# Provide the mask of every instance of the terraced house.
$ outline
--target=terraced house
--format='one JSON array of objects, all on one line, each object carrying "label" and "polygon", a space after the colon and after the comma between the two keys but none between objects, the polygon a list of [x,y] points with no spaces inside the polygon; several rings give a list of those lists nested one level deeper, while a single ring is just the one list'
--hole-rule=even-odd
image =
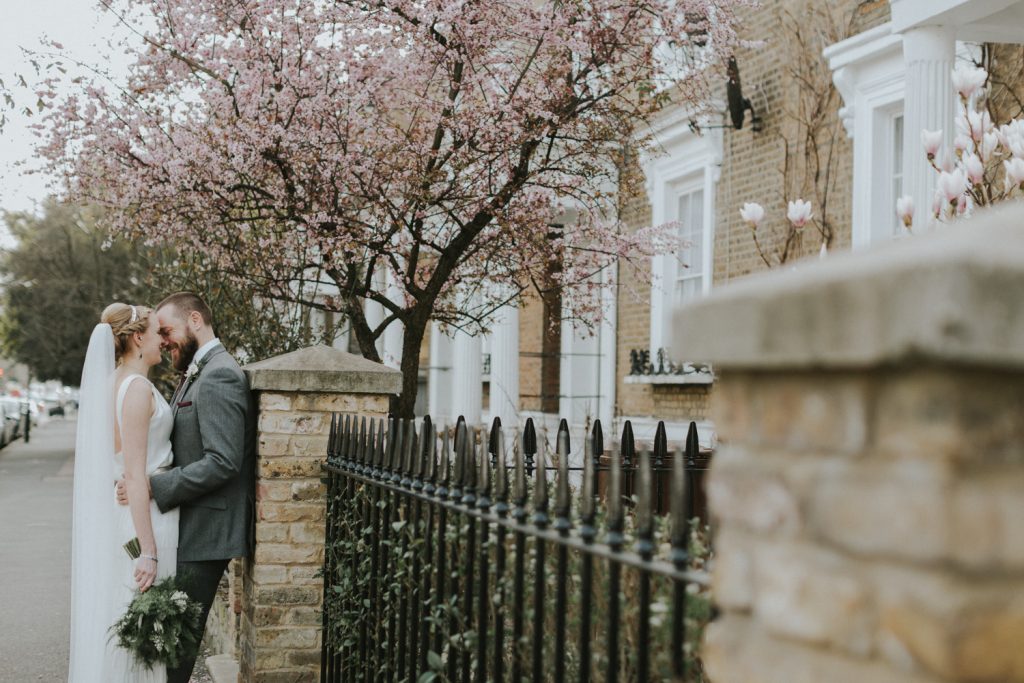
[{"label": "terraced house", "polygon": [[[534,297],[521,307],[505,309],[486,337],[434,330],[423,348],[417,412],[450,422],[460,415],[477,424],[496,416],[511,426],[530,416],[551,430],[562,416],[577,428],[598,419],[617,434],[628,418],[640,440],[651,439],[658,420],[665,420],[671,440],[681,440],[690,421],[697,421],[702,446],[713,446],[716,436],[707,408],[715,385],[715,371],[699,358],[678,358],[669,353],[672,311],[730,280],[768,268],[791,268],[804,258],[851,249],[862,249],[910,235],[895,213],[896,198],[910,194],[921,214],[931,206],[936,174],[923,155],[921,130],[941,130],[947,146],[953,140],[956,99],[949,75],[957,63],[977,63],[989,70],[988,107],[998,122],[1024,111],[1024,3],[1012,0],[768,0],[746,18],[745,30],[755,43],[736,54],[729,83],[723,82],[712,114],[698,116],[670,103],[656,121],[657,148],[627,156],[620,195],[620,216],[629,229],[675,222],[687,247],[643,264],[620,263],[614,272],[603,272],[605,320],[593,330],[561,321],[561,303],[557,293]],[[786,201],[799,198],[811,203],[812,221],[798,231],[786,219]],[[745,202],[758,202],[768,210],[766,220],[753,232],[738,213]],[[397,366],[402,334],[389,329],[380,349],[385,362]]]}]

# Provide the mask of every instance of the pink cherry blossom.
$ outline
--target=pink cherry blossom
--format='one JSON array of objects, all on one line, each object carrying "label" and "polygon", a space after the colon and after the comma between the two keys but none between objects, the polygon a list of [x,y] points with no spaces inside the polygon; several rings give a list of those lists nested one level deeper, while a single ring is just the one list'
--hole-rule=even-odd
[{"label": "pink cherry blossom", "polygon": [[[391,324],[405,324],[402,374],[416,377],[420,344],[428,320],[480,332],[496,309],[540,283],[561,289],[564,316],[590,324],[600,319],[602,275],[622,257],[640,265],[675,247],[666,225],[628,231],[617,219],[622,148],[653,149],[658,145],[650,132],[667,98],[651,95],[672,86],[672,104],[703,114],[724,77],[723,59],[745,44],[737,35],[738,15],[756,4],[751,0],[507,0],[472,4],[447,0],[303,1],[297,0],[110,0],[145,39],[145,47],[123,44],[134,60],[125,83],[111,83],[99,77],[62,90],[73,94],[49,104],[39,147],[51,170],[63,178],[69,199],[89,201],[107,209],[114,233],[203,253],[220,277],[235,279],[268,299],[313,303],[346,316],[364,353],[375,359],[374,344]],[[371,327],[362,312],[367,301],[384,308],[384,321]],[[706,17],[701,34],[691,38],[695,17]]]}]

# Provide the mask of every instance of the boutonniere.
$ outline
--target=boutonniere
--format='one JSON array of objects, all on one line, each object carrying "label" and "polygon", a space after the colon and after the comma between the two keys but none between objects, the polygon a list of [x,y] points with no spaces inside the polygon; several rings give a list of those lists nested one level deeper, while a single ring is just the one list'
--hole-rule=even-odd
[{"label": "boutonniere", "polygon": [[198,375],[201,369],[200,365],[195,362],[191,362],[187,368],[184,377],[184,382],[181,391],[182,395],[188,388]]}]

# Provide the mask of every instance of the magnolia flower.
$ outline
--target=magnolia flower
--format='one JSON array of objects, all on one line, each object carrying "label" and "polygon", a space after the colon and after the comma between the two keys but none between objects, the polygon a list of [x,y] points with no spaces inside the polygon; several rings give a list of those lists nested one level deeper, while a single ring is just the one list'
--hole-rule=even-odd
[{"label": "magnolia flower", "polygon": [[982,158],[986,160],[990,159],[999,144],[999,138],[997,134],[993,132],[989,132],[984,135],[980,149]]},{"label": "magnolia flower", "polygon": [[972,140],[964,134],[958,134],[954,139],[953,143],[954,149],[958,158],[962,156],[965,151],[969,151],[973,145]]},{"label": "magnolia flower", "polygon": [[922,144],[929,161],[934,159],[942,143],[942,130],[934,131],[922,130],[921,135]]},{"label": "magnolia flower", "polygon": [[810,202],[803,201],[802,199],[788,202],[788,208],[787,217],[794,227],[798,229],[802,229],[812,217],[811,206]]},{"label": "magnolia flower", "polygon": [[1024,189],[1024,159],[1019,157],[1015,157],[1008,160],[1004,161],[1006,184],[1008,190],[1015,187]]},{"label": "magnolia flower", "polygon": [[980,157],[973,153],[966,156],[963,161],[963,166],[968,178],[973,185],[980,185],[984,178],[984,165]]},{"label": "magnolia flower", "polygon": [[939,219],[942,212],[944,201],[942,191],[936,190],[933,196],[932,205],[932,215]]},{"label": "magnolia flower", "polygon": [[942,154],[941,160],[939,161],[938,166],[940,170],[948,173],[953,171],[956,165],[951,154],[946,149]]},{"label": "magnolia flower", "polygon": [[968,128],[972,141],[979,141],[983,139],[984,134],[993,130],[994,128],[990,114],[986,111],[972,111],[967,113],[967,122]]},{"label": "magnolia flower", "polygon": [[764,219],[765,215],[765,211],[761,204],[749,202],[743,205],[739,212],[743,220],[750,225],[751,229],[756,229]]},{"label": "magnolia flower", "polygon": [[914,212],[914,205],[912,196],[904,195],[897,200],[896,205],[896,211],[898,216],[906,227],[908,228],[912,225]]},{"label": "magnolia flower", "polygon": [[946,200],[951,203],[955,203],[960,196],[964,193],[967,187],[967,179],[964,173],[961,169],[955,169],[950,172],[940,172],[937,184],[938,190]]},{"label": "magnolia flower", "polygon": [[1007,139],[1007,147],[1014,156],[1020,158],[1024,158],[1024,133],[1017,134],[1011,134]]},{"label": "magnolia flower", "polygon": [[968,99],[980,88],[984,85],[987,79],[987,73],[983,68],[961,66],[955,68],[952,72],[952,80],[954,88],[964,100]]}]

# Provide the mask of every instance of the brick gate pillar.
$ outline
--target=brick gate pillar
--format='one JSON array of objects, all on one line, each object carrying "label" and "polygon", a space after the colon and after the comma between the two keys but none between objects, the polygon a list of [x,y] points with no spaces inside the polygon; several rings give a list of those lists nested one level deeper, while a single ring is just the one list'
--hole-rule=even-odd
[{"label": "brick gate pillar", "polygon": [[332,413],[346,413],[377,417],[386,417],[390,396],[401,391],[401,375],[398,371],[327,346],[315,346],[245,366],[251,389],[258,393],[259,423],[256,510],[256,545],[254,557],[243,564],[239,651],[239,683],[301,683],[319,681],[323,582],[317,575],[323,564],[325,525],[325,488],[321,481],[321,464],[325,461]]},{"label": "brick gate pillar", "polygon": [[882,249],[838,256],[730,284],[675,315],[675,356],[712,361],[720,378],[712,403],[721,442],[709,475],[710,510],[717,524],[714,596],[723,614],[708,630],[703,654],[714,683],[855,683],[1024,682],[1024,520],[1024,209],[1019,204],[982,214],[932,235],[911,238]]}]

